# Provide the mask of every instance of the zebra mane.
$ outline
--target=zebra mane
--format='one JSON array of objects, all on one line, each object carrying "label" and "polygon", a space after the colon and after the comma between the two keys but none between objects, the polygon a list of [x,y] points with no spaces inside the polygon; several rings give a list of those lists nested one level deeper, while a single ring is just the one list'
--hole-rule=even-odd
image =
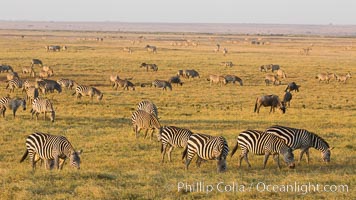
[{"label": "zebra mane", "polygon": [[324,143],[325,143],[328,148],[331,147],[329,145],[323,138],[316,134],[312,132],[309,132],[314,135],[316,139],[317,142],[318,140]]}]

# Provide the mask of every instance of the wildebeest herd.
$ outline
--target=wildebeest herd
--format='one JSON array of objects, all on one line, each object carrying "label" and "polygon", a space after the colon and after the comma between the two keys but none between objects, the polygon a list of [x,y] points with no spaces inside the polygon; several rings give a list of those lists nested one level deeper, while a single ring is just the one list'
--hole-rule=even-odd
[{"label": "wildebeest herd", "polygon": [[[173,148],[183,148],[182,158],[184,159],[187,170],[193,157],[197,155],[197,163],[198,167],[203,160],[217,160],[217,172],[224,172],[227,168],[226,158],[229,152],[228,141],[222,136],[212,136],[200,133],[194,133],[189,129],[172,126],[165,126],[161,125],[157,107],[153,102],[146,100],[139,103],[136,111],[132,113],[131,120],[136,137],[138,138],[140,130],[145,130],[145,138],[151,129],[151,139],[155,130],[157,138],[161,143],[161,159],[163,163],[166,152],[170,161]],[[54,76],[58,76],[54,71],[53,67],[43,65],[41,59],[31,59],[31,66],[22,66],[22,75],[32,77],[36,77],[36,67],[41,67],[38,76],[34,81],[21,79],[18,73],[9,65],[0,65],[0,72],[7,73],[6,89],[12,94],[17,88],[27,93],[25,98],[12,97],[7,96],[0,98],[0,112],[5,117],[5,110],[12,110],[14,119],[18,108],[22,106],[25,111],[28,101],[31,105],[31,119],[35,114],[37,119],[42,112],[46,120],[46,114],[50,114],[50,120],[54,123],[56,114],[54,106],[49,98],[39,96],[54,92],[61,93],[63,88],[76,90],[71,94],[79,99],[83,96],[89,96],[92,100],[95,96],[98,101],[102,100],[104,95],[100,90],[95,87],[78,83],[74,80],[63,78],[56,81],[47,78]],[[332,149],[326,141],[318,135],[303,129],[280,126],[267,127],[264,131],[254,130],[247,130],[240,133],[237,137],[236,146],[232,149],[231,157],[235,153],[239,145],[242,151],[239,162],[241,166],[242,158],[251,166],[248,160],[248,152],[258,155],[264,155],[264,168],[270,154],[274,157],[279,168],[280,166],[278,157],[280,154],[291,169],[295,167],[293,150],[301,149],[300,160],[305,152],[309,162],[309,148],[312,147],[321,151],[323,160],[329,162]],[[46,168],[53,168],[62,169],[65,160],[69,157],[71,165],[80,168],[80,151],[76,151],[69,141],[63,136],[57,136],[39,132],[35,132],[26,138],[26,151],[22,158],[21,162],[29,155],[34,170],[36,163],[41,160],[46,162]],[[270,112],[274,111],[276,107],[280,108],[284,114],[292,98],[292,91],[299,92],[300,85],[292,82],[286,86],[284,98],[280,98],[275,94],[261,96],[256,99],[254,111],[258,113],[261,106],[271,107]],[[149,83],[137,85],[142,86],[148,85],[165,90],[172,90],[172,84],[176,84],[184,87],[182,80],[201,78],[199,72],[194,69],[185,69],[178,72],[166,80],[156,79]],[[281,84],[281,79],[287,79],[287,73],[278,65],[263,65],[259,68],[262,73],[270,70],[277,74],[266,74],[265,79],[266,85],[272,84],[277,85]],[[240,86],[244,86],[243,81],[240,77],[231,74],[223,75],[209,74],[207,78],[211,85],[216,84],[222,85],[238,82]],[[109,76],[109,81],[114,89],[120,87],[126,90],[135,90],[136,85],[128,78],[121,79],[118,74]],[[319,82],[324,81],[328,83],[332,79],[345,83],[351,76],[350,72],[345,75],[337,75],[333,73],[321,73],[316,76]],[[159,69],[155,63],[144,63],[139,66],[155,74]],[[67,46],[46,46],[47,51],[55,51],[66,50]],[[146,50],[153,53],[157,54],[157,46],[147,45]],[[233,67],[232,62],[223,62],[223,66]],[[224,56],[228,50],[224,48]]]}]

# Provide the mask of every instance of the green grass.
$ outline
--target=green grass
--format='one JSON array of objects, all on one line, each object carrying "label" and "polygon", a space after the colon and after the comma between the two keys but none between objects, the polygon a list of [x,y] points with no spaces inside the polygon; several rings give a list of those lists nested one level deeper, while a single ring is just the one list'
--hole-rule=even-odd
[{"label": "green grass", "polygon": [[[74,32],[8,31],[2,30],[0,40],[1,63],[13,66],[17,72],[21,72],[21,66],[29,65],[32,58],[38,58],[55,70],[53,79],[70,78],[82,84],[95,86],[105,94],[102,102],[92,101],[86,97],[76,100],[71,91],[65,90],[60,94],[47,94],[48,98],[52,99],[56,112],[56,122],[43,121],[43,116],[37,121],[31,120],[29,111],[18,110],[15,120],[8,111],[5,119],[0,118],[0,175],[0,199],[218,199],[272,199],[293,198],[316,199],[355,199],[355,130],[356,112],[354,78],[349,79],[347,84],[340,84],[333,81],[328,84],[316,82],[315,74],[327,71],[345,75],[349,70],[353,76],[356,70],[356,49],[344,50],[345,46],[356,42],[354,38],[296,37],[264,37],[271,44],[262,46],[253,46],[244,41],[245,36],[221,36],[215,41],[209,40],[209,35],[195,34],[184,36],[200,43],[197,48],[170,46],[170,41],[181,39],[180,34],[143,34],[98,32]],[[160,164],[160,144],[155,140],[144,139],[142,135],[136,140],[131,125],[131,114],[142,99],[150,99],[157,105],[161,123],[190,129],[194,132],[215,135],[223,135],[232,150],[239,132],[248,129],[262,130],[275,124],[307,129],[318,134],[334,147],[329,166],[321,162],[320,152],[311,149],[311,162],[308,166],[304,160],[291,170],[284,166],[280,172],[270,158],[266,168],[262,170],[263,156],[248,155],[253,168],[248,169],[245,162],[237,169],[239,150],[233,158],[227,158],[228,172],[217,175],[215,161],[204,162],[200,169],[192,162],[187,172],[181,161],[181,149],[175,149],[172,154],[173,162]],[[83,149],[81,169],[77,170],[69,166],[67,161],[62,171],[46,171],[42,165],[33,173],[29,161],[18,163],[25,150],[25,137],[35,131],[39,131],[66,136],[77,150]],[[113,90],[109,84],[109,75],[117,72],[122,79],[132,77],[134,83],[149,83],[155,79],[167,79],[180,69],[196,69],[201,75],[201,79],[185,80],[183,87],[173,85],[173,91],[164,91],[148,87],[137,87],[135,91]],[[264,94],[276,94],[282,97],[287,83],[293,81],[302,86],[299,93],[293,93],[291,106],[284,115],[279,112],[269,114],[269,108],[262,108],[259,115],[253,112],[254,104],[257,97]],[[261,183],[276,185],[300,184],[348,185],[348,192],[278,192],[257,191],[256,184]],[[215,189],[212,193],[178,191],[179,182],[191,184],[198,182],[215,186],[221,182],[228,185],[234,182],[247,189],[242,192],[220,192]],[[283,80],[281,86],[265,86],[264,81],[265,72],[259,72],[259,65],[271,63],[278,64],[287,72],[288,80]],[[243,78],[244,86],[229,84],[225,86],[210,85],[206,79],[209,74],[233,74]],[[44,46],[49,44],[68,45],[68,52],[46,52]],[[142,62],[158,64],[158,72],[148,72],[139,67]],[[230,51],[226,56],[212,52],[217,42]],[[299,50],[313,43],[311,56],[298,55]],[[1,76],[0,96],[7,96],[4,72]],[[158,54],[147,53],[143,47],[147,44],[158,46]],[[77,40],[84,37],[92,38],[105,37],[103,42]],[[236,65],[232,68],[219,66],[221,61],[231,61]],[[129,42],[142,36],[146,38],[139,44],[133,45]],[[126,46],[133,47],[133,54],[128,54],[121,49]],[[227,43],[227,39],[238,40],[237,44]],[[19,90],[10,96],[24,96]],[[24,34],[26,38],[22,39],[11,34]],[[37,74],[40,69],[35,67]]]}]

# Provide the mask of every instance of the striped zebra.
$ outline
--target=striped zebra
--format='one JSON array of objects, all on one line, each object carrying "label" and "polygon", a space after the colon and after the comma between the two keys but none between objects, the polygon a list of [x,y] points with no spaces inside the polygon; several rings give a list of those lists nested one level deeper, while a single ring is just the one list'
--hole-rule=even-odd
[{"label": "striped zebra", "polygon": [[146,45],[145,47],[149,53],[150,52],[151,52],[155,54],[157,53],[157,49],[156,46]]},{"label": "striped zebra", "polygon": [[226,160],[229,150],[228,144],[225,138],[221,136],[216,136],[216,137],[208,135],[202,134],[192,134],[189,138],[187,142],[187,147],[183,153],[183,157],[182,158],[186,157],[186,170],[188,170],[189,165],[193,157],[197,154],[198,158],[196,162],[199,168],[202,160],[217,160],[217,171],[222,172],[226,171],[227,167]]},{"label": "striped zebra", "polygon": [[[79,156],[82,152],[82,150],[76,151],[66,137],[62,136],[52,135],[44,133],[39,132],[35,132],[26,138],[26,150],[20,161],[20,162],[24,162],[28,155],[31,161],[33,170],[35,170],[35,165],[39,158],[45,160],[54,160],[54,167],[59,170],[61,170],[66,159],[69,158],[70,162],[70,165],[80,170],[80,158]],[[63,161],[59,160],[63,158]]]},{"label": "striped zebra", "polygon": [[10,94],[12,92],[14,92],[15,88],[21,89],[23,85],[23,81],[19,79],[15,78],[16,79],[9,80],[7,83],[6,89],[9,89]]},{"label": "striped zebra", "polygon": [[162,159],[162,163],[164,162],[164,158],[168,147],[169,147],[168,154],[168,160],[171,161],[171,153],[174,147],[182,148],[186,148],[187,146],[187,142],[189,138],[193,133],[190,130],[176,127],[174,126],[163,126],[158,135],[158,141],[162,141],[161,149]]},{"label": "striped zebra", "polygon": [[135,90],[135,87],[133,83],[125,79],[126,80],[121,79],[117,79],[116,81],[115,79],[114,87],[113,85],[114,89],[118,90],[116,89],[120,86],[121,88],[122,86],[124,90],[127,89],[125,90],[129,90],[129,87],[133,89],[131,90]]},{"label": "striped zebra", "polygon": [[57,80],[57,83],[62,87],[67,88],[71,90],[73,89],[73,87],[76,83],[75,81],[68,79],[62,79],[64,78]]},{"label": "striped zebra", "polygon": [[169,91],[172,91],[172,87],[171,83],[167,82],[169,81],[161,80],[156,80],[158,79],[154,80],[152,83],[152,86],[159,88],[162,88],[164,90],[168,90],[166,89],[167,87],[171,90]]},{"label": "striped zebra", "polygon": [[266,129],[266,132],[277,136],[283,140],[284,140],[286,144],[294,150],[297,149],[301,149],[300,158],[299,156],[299,160],[300,162],[302,158],[304,153],[306,153],[307,164],[308,162],[309,164],[309,148],[312,147],[320,151],[321,151],[322,158],[324,162],[330,162],[331,151],[334,147],[329,147],[329,144],[322,138],[314,133],[308,131],[304,129],[300,129],[281,126],[276,125],[270,127]]},{"label": "striped zebra", "polygon": [[36,74],[32,66],[26,66],[22,67],[22,73],[25,74],[29,73],[30,77],[35,77],[35,73]]},{"label": "striped zebra", "polygon": [[46,113],[51,113],[50,118],[51,122],[54,122],[55,118],[55,112],[52,104],[49,99],[45,99],[40,97],[38,97],[34,99],[32,103],[32,108],[30,112],[31,114],[31,119],[33,119],[33,115],[36,114],[36,121],[38,120],[38,116],[40,113],[44,113],[44,121],[46,118]]},{"label": "striped zebra", "polygon": [[249,166],[247,167],[252,167],[248,160],[248,152],[250,151],[256,155],[264,155],[264,164],[263,168],[265,169],[266,164],[268,159],[270,155],[272,155],[280,169],[279,156],[280,153],[284,158],[284,160],[290,168],[294,168],[295,166],[294,160],[294,156],[291,148],[286,145],[283,140],[272,134],[256,130],[247,130],[242,132],[238,136],[236,145],[232,151],[231,156],[232,157],[238,148],[238,145],[240,145],[242,151],[240,156],[239,165],[240,168],[243,157]]},{"label": "striped zebra", "polygon": [[27,87],[25,90],[26,94],[26,100],[32,104],[33,100],[38,97],[39,97],[39,93],[38,88],[33,87],[35,86],[29,86],[31,87]]},{"label": "striped zebra", "polygon": [[143,63],[140,65],[140,69],[141,68],[145,67],[147,72],[148,72],[148,69],[151,69],[153,71],[158,71],[158,66],[155,64],[151,64]]},{"label": "striped zebra", "polygon": [[97,89],[94,87],[82,85],[77,85],[77,86],[74,93],[73,92],[72,96],[76,95],[77,99],[80,98],[82,97],[80,96],[89,96],[93,102],[93,97],[96,96],[98,101],[102,100],[103,97],[103,93],[102,93]]},{"label": "striped zebra", "polygon": [[159,130],[161,129],[161,125],[156,116],[147,112],[143,110],[138,110],[134,112],[133,111],[131,119],[133,127],[133,129],[136,135],[136,138],[138,138],[138,135],[141,129],[145,129],[146,130],[145,135],[145,139],[149,130],[152,130],[150,140],[152,139],[155,129]]},{"label": "striped zebra", "polygon": [[212,83],[215,83],[220,85],[221,87],[224,83],[225,86],[227,83],[227,81],[224,76],[214,75],[209,75],[209,79],[208,77],[207,81],[210,81],[210,85],[212,85]]},{"label": "striped zebra", "polygon": [[158,111],[157,107],[152,101],[148,100],[144,100],[140,102],[137,107],[137,110],[142,110],[147,112],[148,113],[154,115],[157,119],[158,117]]},{"label": "striped zebra", "polygon": [[25,109],[26,111],[26,101],[25,99],[15,98],[6,97],[2,97],[1,99],[0,97],[0,113],[5,119],[5,113],[7,109],[9,109],[13,111],[13,118],[15,118],[15,115],[17,110],[21,105],[24,111]]}]

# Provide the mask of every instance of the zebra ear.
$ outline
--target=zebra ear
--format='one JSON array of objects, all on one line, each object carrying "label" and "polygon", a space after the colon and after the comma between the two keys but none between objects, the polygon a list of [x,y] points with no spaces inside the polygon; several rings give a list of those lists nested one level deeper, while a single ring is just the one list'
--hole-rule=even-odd
[{"label": "zebra ear", "polygon": [[329,150],[333,150],[334,148],[335,147],[330,147]]},{"label": "zebra ear", "polygon": [[82,154],[83,150],[82,149],[77,152],[78,155]]}]

